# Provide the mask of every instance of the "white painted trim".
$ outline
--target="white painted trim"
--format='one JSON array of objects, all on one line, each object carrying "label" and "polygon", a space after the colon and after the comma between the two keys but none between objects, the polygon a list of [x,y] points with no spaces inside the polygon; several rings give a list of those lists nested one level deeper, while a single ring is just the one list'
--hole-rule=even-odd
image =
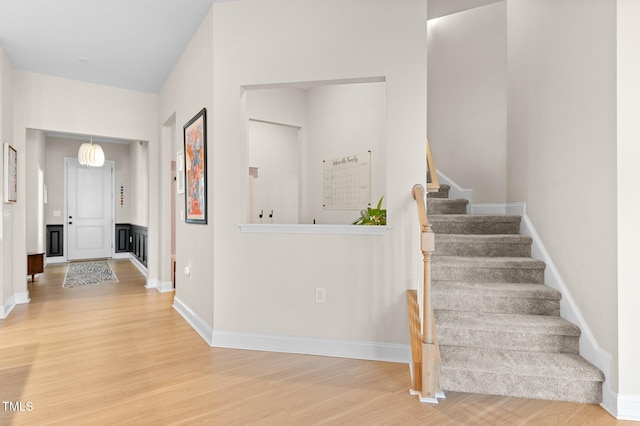
[{"label": "white painted trim", "polygon": [[67,261],[66,257],[64,256],[58,256],[54,257],[47,257],[46,262],[47,266],[49,264],[55,264],[66,263]]},{"label": "white painted trim", "polygon": [[615,404],[616,398],[615,393],[611,387],[612,367],[612,355],[608,352],[601,348],[572,296],[535,228],[526,214],[526,207],[524,203],[510,205],[512,206],[506,210],[513,212],[522,209],[521,234],[532,238],[532,257],[536,258],[545,262],[545,284],[559,291],[562,295],[560,303],[561,316],[581,328],[581,335],[579,339],[579,350],[581,356],[601,370],[606,377],[602,391],[603,399],[602,406],[611,413],[615,412]]},{"label": "white painted trim", "polygon": [[175,295],[173,307],[194,329],[205,341],[209,346],[213,346],[213,328],[203,320],[176,296]]},{"label": "white painted trim", "polygon": [[155,288],[158,292],[162,293],[171,292],[174,290],[173,285],[171,281],[167,281],[163,282],[156,278],[148,278],[146,283],[145,288],[149,289],[153,289]]},{"label": "white painted trim", "polygon": [[443,173],[439,170],[437,170],[438,179],[441,184],[445,184],[450,185],[449,198],[461,199],[465,199],[469,201],[469,205],[472,205],[473,197],[473,190],[471,189],[461,187],[450,178]]},{"label": "white painted trim", "polygon": [[[521,234],[532,238],[532,257],[536,258],[545,262],[545,284],[559,291],[562,295],[560,303],[562,317],[575,324],[581,329],[579,344],[580,355],[601,370],[606,378],[603,384],[602,395],[603,399],[601,406],[615,417],[619,413],[620,401],[611,386],[612,368],[612,355],[600,347],[586,321],[570,293],[556,266],[544,245],[540,237],[526,213],[526,203],[519,202],[502,205],[473,205],[472,211],[485,213],[502,211],[506,214],[513,215],[518,215],[522,217],[520,228]],[[631,410],[631,416],[635,413],[640,417],[640,408],[636,411]],[[477,210],[476,206],[481,206]]]},{"label": "white painted trim", "polygon": [[15,303],[18,304],[26,304],[30,302],[29,294],[28,291],[26,292],[21,293],[17,293],[11,297],[15,297]]},{"label": "white painted trim", "polygon": [[148,278],[147,276],[147,281],[145,285],[145,288],[149,289],[153,289],[156,288],[156,289],[161,285],[159,280],[156,278]]},{"label": "white painted trim", "polygon": [[2,319],[7,318],[10,313],[16,305],[14,296],[11,296],[4,305],[0,306],[0,319]]},{"label": "white painted trim", "polygon": [[115,253],[115,251],[112,255],[112,258],[115,259],[131,259],[131,255],[129,252]]},{"label": "white painted trim", "polygon": [[615,416],[618,419],[623,420],[640,421],[640,394],[617,394],[617,412]]},{"label": "white painted trim", "polygon": [[30,302],[29,293],[25,292],[23,293],[17,293],[11,296],[4,305],[0,306],[0,319],[7,318],[11,311],[14,309],[16,305],[21,304],[26,304]]},{"label": "white painted trim", "polygon": [[515,215],[524,216],[525,214],[525,203],[521,202],[519,203],[511,203],[505,204],[505,214],[510,215]]},{"label": "white painted trim", "polygon": [[410,359],[410,345],[359,341],[352,341],[334,340],[306,337],[297,337],[233,332],[213,331],[211,346],[218,347],[251,350],[304,354],[391,362],[408,363]]},{"label": "white painted trim", "polygon": [[129,254],[129,258],[130,260],[139,270],[147,279],[149,278],[148,273],[148,269],[133,256]]},{"label": "white painted trim", "polygon": [[472,204],[470,208],[470,214],[485,214],[489,215],[498,214],[506,214],[506,208],[505,204]]},{"label": "white painted trim", "polygon": [[391,226],[371,226],[349,225],[310,224],[238,224],[237,226],[242,232],[247,233],[280,234],[314,234],[337,235],[385,235]]},{"label": "white painted trim", "polygon": [[171,292],[174,290],[172,281],[166,281],[162,282],[158,280],[156,289],[160,292],[162,293]]}]

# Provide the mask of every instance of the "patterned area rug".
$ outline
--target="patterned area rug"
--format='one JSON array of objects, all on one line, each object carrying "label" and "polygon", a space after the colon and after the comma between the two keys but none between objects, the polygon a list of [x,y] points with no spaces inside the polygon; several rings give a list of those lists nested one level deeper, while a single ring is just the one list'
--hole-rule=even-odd
[{"label": "patterned area rug", "polygon": [[63,286],[64,288],[95,284],[118,282],[118,278],[113,271],[107,261],[95,261],[93,262],[80,262],[68,264]]}]

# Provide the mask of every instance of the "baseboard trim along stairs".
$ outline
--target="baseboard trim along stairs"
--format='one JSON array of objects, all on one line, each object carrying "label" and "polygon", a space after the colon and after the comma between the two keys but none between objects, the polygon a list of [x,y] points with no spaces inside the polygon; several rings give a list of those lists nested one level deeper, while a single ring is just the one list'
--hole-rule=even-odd
[{"label": "baseboard trim along stairs", "polygon": [[436,240],[436,250],[432,259],[432,285],[434,312],[442,360],[442,386],[445,391],[452,391],[599,404],[602,400],[602,383],[605,378],[600,370],[580,356],[580,327],[560,316],[561,293],[545,284],[545,262],[531,257],[532,237],[520,234],[521,216],[502,214],[468,214],[468,199],[448,199],[448,185],[442,185],[440,191],[428,194],[427,209]]}]

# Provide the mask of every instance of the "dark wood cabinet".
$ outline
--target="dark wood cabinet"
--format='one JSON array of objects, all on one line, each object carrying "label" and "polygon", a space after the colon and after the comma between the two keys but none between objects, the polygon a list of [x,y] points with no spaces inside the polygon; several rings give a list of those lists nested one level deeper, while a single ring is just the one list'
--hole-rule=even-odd
[{"label": "dark wood cabinet", "polygon": [[28,259],[28,275],[32,275],[30,276],[33,283],[35,274],[42,273],[44,272],[44,253],[27,253]]}]

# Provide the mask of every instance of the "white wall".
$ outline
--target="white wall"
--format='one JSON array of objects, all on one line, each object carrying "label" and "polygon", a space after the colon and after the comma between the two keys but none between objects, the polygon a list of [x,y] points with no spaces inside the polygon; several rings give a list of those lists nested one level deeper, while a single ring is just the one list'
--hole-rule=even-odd
[{"label": "white wall", "polygon": [[46,166],[45,162],[47,157],[46,142],[46,138],[44,132],[39,130],[27,129],[26,143],[29,154],[26,159],[26,190],[24,194],[26,200],[27,210],[26,208],[27,251],[31,252],[46,253],[46,236],[45,219],[44,190]]},{"label": "white wall", "polygon": [[371,197],[373,206],[385,193],[387,172],[386,167],[386,151],[385,82],[351,82],[347,84],[333,84],[329,82],[320,82],[309,89],[283,88],[264,90],[247,90],[246,95],[247,117],[300,127],[300,212],[299,223],[338,224],[351,224],[359,215],[359,210],[325,210],[322,205],[323,161],[371,151]]},{"label": "white wall", "polygon": [[[278,87],[280,88],[252,89],[245,92],[246,119],[260,120],[300,128],[299,137],[300,148],[299,157],[299,167],[298,222],[302,218],[306,218],[308,209],[307,176],[307,165],[306,160],[308,132],[307,117],[307,102],[308,90],[292,87]],[[254,204],[254,210],[259,207]]]},{"label": "white wall", "polygon": [[[149,143],[145,141],[134,141],[129,146],[129,190],[129,202],[130,214],[128,219],[129,223],[141,226],[149,226],[149,194],[150,190],[149,179]],[[125,197],[127,196],[125,191]]]},{"label": "white wall", "polygon": [[[597,0],[536,1],[510,0],[508,4],[508,189],[508,202],[526,202],[527,213],[601,348],[617,357],[617,337],[616,206],[616,3]],[[614,366],[610,384],[616,389],[616,372]]]},{"label": "white wall", "polygon": [[[15,301],[12,283],[14,270],[13,261],[13,226],[14,208],[12,204],[2,203],[2,217],[0,221],[0,256],[2,267],[0,275],[0,319],[6,315]],[[2,143],[13,143],[13,67],[4,49],[0,46],[0,135]],[[4,187],[0,184],[0,203],[4,198]],[[0,164],[0,176],[4,175],[4,163],[3,160]]]},{"label": "white wall", "polygon": [[249,219],[250,223],[264,223],[297,224],[299,219],[300,153],[301,155],[300,128],[284,125],[250,120],[248,134],[249,156],[249,166],[258,168],[258,172],[253,181],[253,193],[249,193],[254,207]]},{"label": "white wall", "polygon": [[465,188],[473,188],[474,203],[506,203],[506,131],[507,113],[506,8],[506,2],[501,1],[493,4],[431,20],[428,24],[428,135],[437,169]]},{"label": "white wall", "polygon": [[[185,201],[184,193],[176,196],[176,300],[190,309],[209,328],[213,326],[213,269],[216,262],[214,255],[214,228],[213,223],[215,216],[211,208],[215,198],[213,162],[216,155],[213,145],[213,119],[212,115],[213,99],[213,19],[211,10],[205,18],[176,65],[165,82],[159,95],[159,121],[164,124],[162,157],[152,158],[150,166],[159,168],[159,179],[164,179],[168,182],[171,174],[170,161],[175,158],[176,153],[171,151],[172,142],[171,129],[174,120],[176,130],[176,151],[183,151],[183,126],[203,108],[207,108],[207,124],[208,140],[207,155],[208,173],[207,177],[209,210],[208,215],[208,224],[188,224],[184,223]],[[171,242],[169,238],[163,243],[162,252],[159,256],[168,266],[171,254]],[[169,212],[171,201],[170,194],[162,199],[159,210],[163,212]],[[169,236],[171,231],[170,215],[167,215],[163,231]],[[170,281],[170,272],[168,267],[160,279],[164,282]],[[183,274],[184,266],[192,266],[192,272],[190,277]],[[218,180],[218,185],[226,185],[229,180],[228,176]],[[224,161],[228,154],[221,151],[219,161]],[[226,200],[220,199],[221,206],[230,206]],[[232,108],[240,109],[239,101]],[[247,220],[246,209],[242,219]],[[238,127],[243,124],[237,121]],[[243,193],[246,196],[246,186]]]},{"label": "white wall", "polygon": [[[46,142],[46,149],[47,153],[45,181],[48,192],[48,202],[46,206],[46,224],[65,224],[64,210],[64,194],[65,190],[64,183],[64,157],[76,158],[80,145],[88,140],[82,140],[48,136]],[[122,144],[98,142],[104,151],[106,160],[115,161],[115,181],[114,191],[115,223],[131,223],[131,221],[137,200],[133,196],[131,190],[137,183],[130,180],[130,176],[132,168],[129,144]],[[120,185],[124,185],[125,204],[121,208],[120,201]],[[54,211],[60,212],[59,216],[54,216]]]},{"label": "white wall", "polygon": [[637,326],[640,322],[640,311],[637,303],[640,298],[640,287],[638,283],[638,247],[637,243],[640,239],[640,225],[638,218],[640,203],[638,196],[638,184],[640,180],[640,169],[637,162],[640,157],[640,123],[637,118],[640,107],[640,86],[637,79],[640,74],[640,56],[637,43],[640,38],[640,3],[634,0],[618,0],[617,5],[617,111],[618,115],[617,172],[617,218],[618,290],[617,294],[618,310],[618,358],[619,380],[618,387],[619,399],[618,412],[625,417],[640,420],[640,370],[637,363],[640,358],[640,340]]},{"label": "white wall", "polygon": [[[410,193],[412,185],[424,180],[424,143],[426,124],[426,2],[406,0],[401,7],[389,0],[322,1],[296,0],[250,1],[215,3],[213,7],[214,70],[213,75],[213,148],[209,163],[213,176],[213,211],[215,234],[213,241],[213,276],[191,285],[214,285],[214,345],[217,333],[229,333],[239,336],[254,333],[282,336],[388,343],[407,343],[405,290],[418,284],[417,218]],[[372,76],[386,78],[386,130],[384,135],[387,171],[386,202],[392,229],[384,236],[304,235],[259,235],[242,233],[235,225],[246,220],[247,157],[240,94],[240,87],[262,84],[346,79]],[[327,304],[315,304],[315,287],[327,288]]]},{"label": "white wall", "polygon": [[[38,129],[68,133],[89,134],[120,139],[144,140],[157,147],[158,143],[157,96],[152,94],[114,88],[16,70],[13,75],[14,79],[14,125],[13,138],[18,151],[18,182],[25,182],[25,155],[19,155],[25,152],[27,129]],[[14,222],[13,231],[17,237],[13,240],[14,266],[13,280],[15,293],[26,293],[26,238],[20,237],[26,235],[26,202],[20,198],[14,207]],[[151,278],[159,274],[159,263],[154,253],[149,252],[149,273]],[[150,222],[149,231],[149,246],[153,246],[160,233],[155,222]],[[150,192],[150,199],[154,194],[153,189]]]},{"label": "white wall", "polygon": [[350,84],[320,86],[310,89],[307,97],[308,125],[308,133],[306,165],[308,180],[306,188],[308,195],[307,216],[303,223],[313,223],[314,218],[318,223],[339,224],[350,224],[360,216],[359,210],[325,210],[322,205],[323,195],[323,160],[329,160],[365,153],[371,150],[371,203],[374,207],[380,198],[386,194],[387,168],[387,145],[393,150],[393,143],[387,144],[385,82]]}]

